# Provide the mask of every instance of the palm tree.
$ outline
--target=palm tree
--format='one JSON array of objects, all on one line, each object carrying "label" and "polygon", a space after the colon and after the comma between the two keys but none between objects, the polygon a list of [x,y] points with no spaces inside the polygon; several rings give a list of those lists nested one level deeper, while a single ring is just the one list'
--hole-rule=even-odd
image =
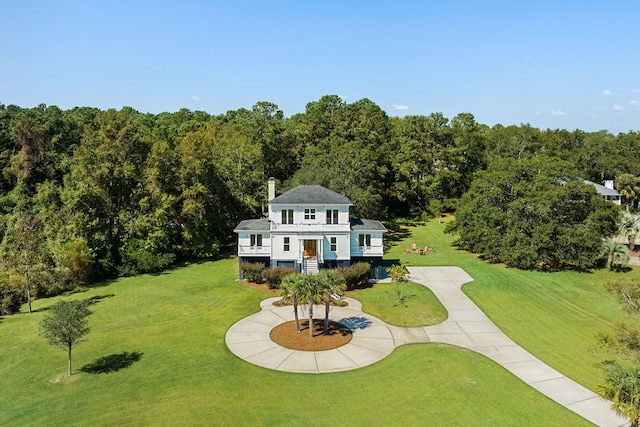
[{"label": "palm tree", "polygon": [[625,198],[626,204],[626,209],[628,213],[629,202],[635,205],[640,195],[639,179],[632,174],[622,174],[615,178],[615,187],[618,192]]},{"label": "palm tree", "polygon": [[640,233],[640,213],[623,212],[620,220],[619,227],[619,232],[628,239],[629,250],[633,250],[635,246],[635,242],[637,238]]},{"label": "palm tree", "polygon": [[299,291],[300,289],[299,284],[300,280],[299,279],[300,275],[296,272],[285,277],[282,281],[280,287],[282,300],[286,302],[292,301],[293,305],[294,315],[295,318],[296,332],[300,332],[300,329],[298,313]]},{"label": "palm tree", "polygon": [[346,283],[344,277],[336,270],[328,269],[330,270],[323,270],[318,274],[318,278],[321,284],[322,290],[322,298],[324,299],[325,305],[324,334],[328,334],[330,304],[332,299],[337,295],[341,296],[346,288]]},{"label": "palm tree", "polygon": [[323,294],[321,282],[316,275],[299,275],[299,283],[298,294],[301,302],[305,302],[308,304],[309,320],[309,334],[310,338],[313,338],[313,310],[314,304],[321,303]]},{"label": "palm tree", "polygon": [[608,367],[604,384],[597,387],[599,394],[612,402],[612,408],[619,414],[629,419],[630,423],[632,427],[638,427],[640,420],[640,361],[633,364],[613,362]]},{"label": "palm tree", "polygon": [[618,243],[612,239],[608,239],[603,242],[601,249],[601,255],[606,257],[606,266],[609,271],[616,267],[624,265],[629,259],[629,253],[628,249],[624,246]]}]

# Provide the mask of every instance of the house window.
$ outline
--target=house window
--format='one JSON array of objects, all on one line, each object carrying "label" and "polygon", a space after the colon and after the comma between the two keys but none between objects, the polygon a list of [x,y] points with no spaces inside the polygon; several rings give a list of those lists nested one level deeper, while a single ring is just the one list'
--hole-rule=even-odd
[{"label": "house window", "polygon": [[288,237],[284,237],[283,246],[283,251],[288,252],[290,251],[290,238]]},{"label": "house window", "polygon": [[262,234],[251,234],[250,237],[250,243],[252,247],[262,247]]},{"label": "house window", "polygon": [[338,210],[327,210],[326,213],[326,223],[329,224],[338,224]]},{"label": "house window", "polygon": [[316,209],[314,208],[305,208],[304,211],[304,219],[307,220],[315,220],[316,218]]},{"label": "house window", "polygon": [[359,234],[359,246],[362,247],[370,247],[371,245],[371,235],[369,234]]},{"label": "house window", "polygon": [[281,212],[282,220],[282,224],[293,224],[293,210],[282,210]]},{"label": "house window", "polygon": [[330,250],[334,252],[337,250],[337,238],[335,237],[331,237],[330,240]]}]

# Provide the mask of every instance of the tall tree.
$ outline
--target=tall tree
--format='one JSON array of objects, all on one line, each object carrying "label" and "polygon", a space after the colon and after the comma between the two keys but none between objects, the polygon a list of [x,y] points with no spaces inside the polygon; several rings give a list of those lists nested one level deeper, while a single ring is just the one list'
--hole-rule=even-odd
[{"label": "tall tree", "polygon": [[309,337],[313,339],[314,331],[314,322],[313,315],[314,305],[322,302],[323,291],[322,284],[316,275],[300,275],[298,279],[298,286],[299,291],[298,295],[301,302],[308,304],[309,325]]},{"label": "tall tree", "polygon": [[61,348],[67,351],[68,359],[68,375],[72,376],[72,350],[73,346],[83,341],[85,336],[90,332],[87,318],[91,313],[88,307],[88,301],[60,301],[50,307],[43,319],[41,325],[41,334],[50,344]]},{"label": "tall tree", "polygon": [[24,279],[24,286],[28,307],[28,312],[32,314],[32,290],[33,286],[32,279],[34,267],[41,262],[43,241],[40,218],[31,216],[26,216],[17,220],[14,226],[12,234],[5,243],[4,251],[6,256],[5,260],[11,268],[15,269]]},{"label": "tall tree", "polygon": [[120,111],[110,110],[97,114],[95,125],[87,130],[81,144],[75,152],[73,168],[70,177],[65,181],[66,187],[63,197],[67,211],[73,224],[75,234],[86,240],[104,270],[113,272],[120,261],[119,249],[127,239],[127,228],[135,215],[135,211],[141,192],[139,191],[143,166],[149,149],[148,143],[142,140],[138,132],[138,113],[130,108],[124,108]]},{"label": "tall tree", "polygon": [[317,277],[320,284],[322,295],[325,305],[324,332],[325,335],[329,333],[329,314],[331,301],[335,298],[342,296],[346,288],[346,283],[344,278],[337,270],[331,269],[322,269],[317,276]]},{"label": "tall tree", "polygon": [[392,131],[392,137],[394,150],[392,155],[395,174],[394,185],[395,191],[399,198],[410,206],[411,210],[419,212],[427,209],[434,199],[443,202],[461,197],[468,188],[474,172],[485,164],[485,152],[483,131],[471,114],[466,113],[457,115],[450,123],[441,113],[435,113],[428,116],[410,116],[397,120]]},{"label": "tall tree", "polygon": [[583,269],[592,267],[600,255],[602,238],[609,237],[615,232],[618,213],[613,205],[604,201],[591,185],[586,184],[576,176],[568,163],[543,157],[525,160],[503,159],[492,163],[487,170],[477,174],[469,190],[461,200],[455,221],[449,230],[459,233],[458,244],[465,249],[482,254],[487,258],[521,268],[574,268]]},{"label": "tall tree", "polygon": [[634,174],[625,173],[617,176],[614,182],[616,189],[625,200],[626,210],[629,211],[629,204],[637,206],[640,195],[640,178],[633,175]]},{"label": "tall tree", "polygon": [[300,274],[295,273],[285,277],[281,283],[280,288],[282,299],[286,302],[290,301],[293,305],[293,309],[294,315],[295,320],[296,332],[300,332],[299,316],[298,312],[298,308],[300,288]]},{"label": "tall tree", "polygon": [[345,195],[351,199],[354,205],[354,215],[367,217],[386,216],[385,201],[388,199],[391,175],[388,138],[390,123],[386,113],[367,98],[348,105],[343,103],[337,96],[322,97],[317,103],[308,103],[304,123],[307,141],[301,166],[292,179],[290,184],[319,184]]}]

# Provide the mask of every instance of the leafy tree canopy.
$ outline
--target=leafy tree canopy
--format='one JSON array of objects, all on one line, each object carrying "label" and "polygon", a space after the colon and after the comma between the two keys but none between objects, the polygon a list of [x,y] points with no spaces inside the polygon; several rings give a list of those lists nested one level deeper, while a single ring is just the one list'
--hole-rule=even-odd
[{"label": "leafy tree canopy", "polygon": [[88,307],[89,301],[60,301],[50,307],[48,312],[44,317],[41,324],[41,334],[50,344],[68,351],[68,375],[72,375],[72,347],[77,344],[85,340],[85,337],[90,331],[87,318],[91,313]]},{"label": "leafy tree canopy", "polygon": [[603,238],[615,234],[618,213],[613,206],[605,202],[591,185],[585,184],[568,162],[540,156],[532,159],[522,160],[507,158],[493,162],[488,169],[477,174],[468,192],[461,198],[455,221],[449,230],[459,234],[457,242],[462,248],[481,254],[490,260],[521,268],[569,268],[586,269],[592,267],[599,257]]}]

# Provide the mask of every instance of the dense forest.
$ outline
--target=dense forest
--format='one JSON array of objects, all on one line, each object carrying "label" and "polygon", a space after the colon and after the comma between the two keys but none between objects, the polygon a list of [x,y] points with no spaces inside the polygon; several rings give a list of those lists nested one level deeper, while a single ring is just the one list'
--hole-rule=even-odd
[{"label": "dense forest", "polygon": [[108,277],[158,271],[181,259],[214,257],[234,239],[233,228],[240,220],[261,215],[265,211],[267,178],[276,177],[282,190],[301,184],[319,184],[348,196],[354,202],[354,215],[382,219],[412,216],[425,217],[455,210],[477,174],[504,159],[526,160],[544,157],[569,163],[579,176],[597,182],[622,176],[634,183],[640,174],[640,134],[536,129],[528,125],[490,127],[476,122],[472,114],[462,113],[450,119],[437,112],[427,116],[389,117],[379,106],[367,99],[347,103],[333,94],[307,104],[305,112],[286,118],[276,105],[265,102],[217,116],[184,109],[174,113],[146,114],[127,108],[105,111],[84,106],[66,110],[43,105],[33,108],[0,105],[0,256],[0,312],[10,312],[24,300],[25,287],[39,297]]}]

